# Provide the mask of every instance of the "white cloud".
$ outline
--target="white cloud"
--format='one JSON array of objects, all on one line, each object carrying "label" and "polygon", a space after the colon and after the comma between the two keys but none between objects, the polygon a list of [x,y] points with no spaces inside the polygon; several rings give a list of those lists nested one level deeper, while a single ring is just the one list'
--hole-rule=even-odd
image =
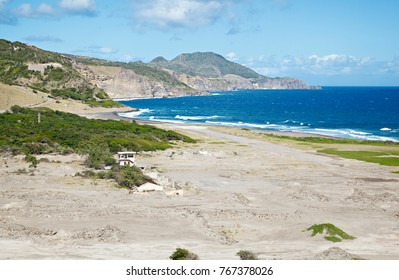
[{"label": "white cloud", "polygon": [[230,53],[226,54],[226,59],[230,60],[231,61],[237,61],[238,59],[238,57],[236,53],[234,52],[228,52]]},{"label": "white cloud", "polygon": [[126,54],[127,55],[123,55],[122,58],[123,61],[128,62],[132,61],[133,57],[132,55]]},{"label": "white cloud", "polygon": [[323,76],[346,75],[354,73],[377,72],[377,68],[378,62],[369,57],[356,57],[351,55],[335,54],[330,54],[322,56],[313,54],[307,57],[301,56],[286,56],[279,58],[275,56],[261,56],[257,58],[252,58],[247,60],[246,65],[265,75],[278,76],[292,76],[296,74],[309,74],[319,76]]},{"label": "white cloud", "polygon": [[292,0],[271,0],[272,4],[279,9],[282,10],[288,9],[294,4]]},{"label": "white cloud", "polygon": [[9,0],[0,0],[0,9],[2,9],[8,1]]},{"label": "white cloud", "polygon": [[0,24],[4,24],[13,25],[17,23],[17,20],[15,16],[4,8],[9,1],[7,0],[0,0]]},{"label": "white cloud", "polygon": [[[48,17],[59,18],[66,15],[75,15],[92,16],[96,15],[95,4],[93,0],[61,0],[58,6],[52,6],[46,3],[42,3],[35,7],[28,3],[24,3],[16,8],[9,12],[9,14],[19,17],[35,18]],[[0,0],[0,8],[8,2],[7,0]],[[1,22],[1,13],[0,16],[0,24]]]},{"label": "white cloud", "polygon": [[119,50],[108,47],[103,46],[99,46],[93,45],[94,46],[85,47],[84,49],[74,50],[73,53],[76,53],[86,55],[100,55],[100,56],[112,54],[119,52]]},{"label": "white cloud", "polygon": [[60,3],[60,7],[67,10],[90,10],[94,9],[95,5],[93,1],[91,0],[62,0]]},{"label": "white cloud", "polygon": [[134,15],[135,25],[138,27],[149,25],[154,26],[161,29],[165,29],[173,27],[187,28],[193,28],[208,25],[220,18],[228,5],[229,1],[213,0],[153,0],[151,1],[139,1],[134,3],[135,11]]},{"label": "white cloud", "polygon": [[117,50],[107,47],[101,47],[97,49],[98,52],[104,54],[116,53],[117,51]]},{"label": "white cloud", "polygon": [[64,41],[58,37],[52,36],[43,36],[34,35],[26,37],[23,39],[29,42],[47,42],[60,43]]},{"label": "white cloud", "polygon": [[39,5],[37,9],[37,12],[41,14],[53,14],[54,12],[53,8],[49,5],[45,3],[43,3]]},{"label": "white cloud", "polygon": [[32,8],[30,4],[26,3],[21,5],[18,8],[14,9],[14,14],[25,17],[29,17],[33,16]]},{"label": "white cloud", "polygon": [[36,18],[44,16],[56,16],[56,13],[51,6],[45,3],[40,4],[37,8],[32,7],[32,5],[28,3],[24,3],[19,6],[13,10],[12,11],[13,14],[20,17]]},{"label": "white cloud", "polygon": [[76,14],[80,15],[93,16],[96,14],[96,10],[95,3],[93,0],[62,0],[59,4],[60,8],[64,11],[71,14]]}]

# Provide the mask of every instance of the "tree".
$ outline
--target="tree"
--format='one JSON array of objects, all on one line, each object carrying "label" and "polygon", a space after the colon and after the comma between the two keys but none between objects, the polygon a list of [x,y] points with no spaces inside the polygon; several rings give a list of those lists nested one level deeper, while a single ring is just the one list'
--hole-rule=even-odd
[{"label": "tree", "polygon": [[86,166],[91,168],[100,169],[104,168],[105,166],[109,166],[115,163],[115,159],[113,158],[108,146],[103,140],[98,137],[93,137],[88,141],[84,144],[83,151],[88,154],[88,156],[85,162]]}]

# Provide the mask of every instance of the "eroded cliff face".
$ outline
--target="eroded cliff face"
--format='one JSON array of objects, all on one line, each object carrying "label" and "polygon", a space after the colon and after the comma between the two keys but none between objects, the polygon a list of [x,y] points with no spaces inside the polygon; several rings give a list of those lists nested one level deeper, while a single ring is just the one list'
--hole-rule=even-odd
[{"label": "eroded cliff face", "polygon": [[136,73],[132,70],[120,67],[108,66],[96,66],[79,64],[75,64],[75,66],[82,75],[84,75],[87,80],[105,90],[111,98],[115,99],[134,98],[170,97],[174,96],[191,95],[197,95],[201,93],[185,85],[169,85],[161,81],[158,81]]},{"label": "eroded cliff face", "polygon": [[251,90],[260,89],[314,89],[317,87],[310,87],[300,80],[291,78],[285,78],[281,79],[277,78],[265,78],[258,80],[247,79],[233,74],[228,74],[220,78],[210,78],[198,76],[191,76],[165,69],[167,71],[171,73],[175,77],[192,88],[198,91],[227,91],[247,89]]},{"label": "eroded cliff face", "polygon": [[232,74],[228,74],[221,77],[214,78],[199,76],[193,76],[172,70],[163,68],[156,68],[168,73],[173,80],[154,79],[150,76],[141,75],[130,69],[115,66],[89,65],[74,62],[74,67],[83,77],[91,83],[106,91],[111,98],[116,99],[143,98],[184,96],[191,95],[204,95],[214,91],[228,91],[246,89],[310,89],[315,87],[310,87],[300,80],[292,78],[270,78],[264,77],[260,79],[250,79]]}]

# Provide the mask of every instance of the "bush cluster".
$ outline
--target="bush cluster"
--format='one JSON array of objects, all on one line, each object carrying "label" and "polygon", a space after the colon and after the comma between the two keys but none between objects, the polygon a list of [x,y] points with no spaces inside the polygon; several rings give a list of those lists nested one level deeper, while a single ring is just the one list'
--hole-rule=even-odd
[{"label": "bush cluster", "polygon": [[80,176],[84,178],[107,179],[113,180],[117,183],[119,187],[124,188],[132,189],[141,185],[148,182],[153,182],[153,180],[147,176],[143,174],[139,168],[135,167],[123,166],[119,166],[118,164],[114,164],[111,169],[112,170],[104,171],[104,170],[96,172],[92,170],[85,170],[81,173],[77,173],[76,176]]},{"label": "bush cluster", "polygon": [[182,248],[176,248],[175,252],[169,257],[169,259],[174,260],[197,260],[200,258],[194,253],[189,251],[189,250]]},{"label": "bush cluster", "polygon": [[[0,151],[10,151],[14,154],[36,155],[54,152],[65,154],[73,152],[88,155],[85,163],[87,167],[98,169],[112,165],[115,161],[112,155],[119,151],[127,150],[136,151],[145,151],[167,149],[173,141],[195,142],[192,139],[172,131],[167,131],[147,125],[140,125],[125,121],[89,119],[72,114],[41,108],[32,109],[13,106],[10,112],[0,114],[0,126],[2,130],[0,137]],[[41,123],[37,122],[39,112],[41,116]]]}]

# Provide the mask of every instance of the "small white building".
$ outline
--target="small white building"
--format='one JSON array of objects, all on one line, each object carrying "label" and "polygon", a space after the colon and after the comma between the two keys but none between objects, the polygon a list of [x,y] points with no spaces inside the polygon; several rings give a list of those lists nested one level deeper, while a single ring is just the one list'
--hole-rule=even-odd
[{"label": "small white building", "polygon": [[119,165],[122,166],[133,166],[137,163],[135,162],[136,156],[136,152],[118,152],[118,157]]}]

